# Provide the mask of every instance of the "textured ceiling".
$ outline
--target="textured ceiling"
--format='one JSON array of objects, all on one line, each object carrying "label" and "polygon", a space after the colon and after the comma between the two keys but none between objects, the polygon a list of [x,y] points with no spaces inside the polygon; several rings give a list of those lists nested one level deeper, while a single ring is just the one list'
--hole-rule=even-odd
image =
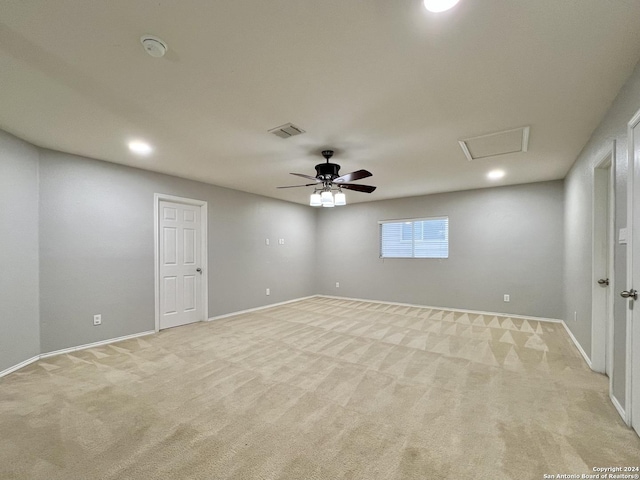
[{"label": "textured ceiling", "polygon": [[[333,148],[342,173],[365,168],[375,175],[361,182],[379,186],[372,195],[348,191],[348,202],[363,201],[563,178],[640,57],[640,1],[630,0],[481,0],[462,0],[453,11],[430,15],[417,0],[327,0],[155,1],[139,0],[0,0],[0,127],[37,145],[306,204],[311,188],[277,190],[275,186],[301,183],[287,172],[313,173],[322,149]],[[527,125],[532,126],[528,151],[468,162],[456,140]],[[142,34],[158,35],[169,44],[169,53],[158,60],[147,55],[138,41]],[[156,150],[143,159],[129,152],[125,143],[132,138],[146,139]],[[284,140],[266,132],[290,121],[308,133]],[[491,184],[485,175],[492,168],[503,168],[507,176]]]}]

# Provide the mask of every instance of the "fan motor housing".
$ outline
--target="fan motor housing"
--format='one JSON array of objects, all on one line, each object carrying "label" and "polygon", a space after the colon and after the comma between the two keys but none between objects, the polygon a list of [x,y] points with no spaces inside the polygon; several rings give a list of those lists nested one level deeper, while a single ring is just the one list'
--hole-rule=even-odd
[{"label": "fan motor housing", "polygon": [[331,179],[339,177],[339,173],[340,165],[333,163],[326,162],[328,163],[322,163],[315,166],[315,169],[317,173],[317,178],[326,179]]}]

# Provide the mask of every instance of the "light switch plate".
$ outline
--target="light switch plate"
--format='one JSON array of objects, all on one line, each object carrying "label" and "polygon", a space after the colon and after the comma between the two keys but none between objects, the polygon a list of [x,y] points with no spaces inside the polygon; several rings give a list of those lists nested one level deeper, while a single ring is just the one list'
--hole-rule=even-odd
[{"label": "light switch plate", "polygon": [[620,228],[619,231],[619,244],[627,244],[627,228]]}]

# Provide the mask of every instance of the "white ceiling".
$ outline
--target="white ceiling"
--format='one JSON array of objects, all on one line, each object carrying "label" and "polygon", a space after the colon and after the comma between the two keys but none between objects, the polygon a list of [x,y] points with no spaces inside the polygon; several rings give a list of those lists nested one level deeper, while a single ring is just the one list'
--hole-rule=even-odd
[{"label": "white ceiling", "polygon": [[[348,202],[364,201],[563,178],[640,57],[640,0],[462,0],[453,11],[430,15],[418,0],[199,0],[0,0],[0,127],[37,145],[305,204],[312,188],[276,190],[276,186],[302,183],[288,171],[315,175],[314,165],[322,160],[318,152],[331,146],[338,152],[333,160],[342,165],[341,174],[365,167],[374,177],[359,181],[379,186],[372,195],[347,191]],[[527,125],[532,126],[528,151],[468,162],[456,140]],[[138,40],[143,33],[159,36],[169,44],[167,56],[158,59],[147,56]],[[128,139],[143,138],[155,146],[153,155],[140,159],[127,150]],[[289,121],[308,132],[284,141],[266,131]],[[485,176],[492,168],[504,168],[507,176],[492,184]]]}]

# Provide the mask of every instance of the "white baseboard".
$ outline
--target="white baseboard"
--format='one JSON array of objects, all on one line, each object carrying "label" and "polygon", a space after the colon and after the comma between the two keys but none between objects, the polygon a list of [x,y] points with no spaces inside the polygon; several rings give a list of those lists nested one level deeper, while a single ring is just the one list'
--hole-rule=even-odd
[{"label": "white baseboard", "polygon": [[505,313],[463,309],[455,307],[445,307],[414,304],[377,300],[327,295],[318,294],[314,297],[321,297],[337,299],[386,304],[411,307],[426,308],[449,311],[454,311],[482,315],[486,315],[499,316],[522,319],[530,319],[542,322],[559,323],[563,323],[563,320],[550,318]]},{"label": "white baseboard", "polygon": [[110,344],[143,336],[152,335],[156,333],[155,331],[148,331],[124,336],[105,340],[68,348],[63,349],[45,353],[41,354],[39,358],[46,358],[72,352],[96,347]]},{"label": "white baseboard", "polygon": [[[412,307],[427,308],[456,311],[481,315],[486,315],[503,316],[512,318],[531,319],[542,322],[558,323],[562,324],[574,344],[583,357],[589,368],[593,369],[591,360],[564,321],[560,319],[547,318],[543,317],[529,316],[505,313],[488,312],[473,310],[469,310],[452,307],[439,307],[423,305],[384,301],[329,295],[316,295],[316,297],[320,297],[356,301],[387,304]],[[620,407],[618,402],[616,408]],[[624,414],[621,415],[625,418]]]},{"label": "white baseboard", "polygon": [[[414,304],[366,299],[318,294],[277,303],[230,313],[209,318],[210,321],[226,318],[238,315],[257,311],[277,306],[317,297],[322,298],[367,302],[403,306],[456,311],[480,315],[486,315],[501,316],[513,318],[530,319],[541,322],[560,323],[563,327],[589,367],[592,368],[592,362],[582,347],[564,321],[559,319],[495,312],[489,312],[463,309],[451,307],[442,307]],[[610,399],[623,420],[626,422],[626,415],[624,410],[616,398],[610,392]]]},{"label": "white baseboard", "polygon": [[572,341],[582,356],[589,367],[589,368],[593,369],[591,360],[573,334],[564,321],[561,322]]},{"label": "white baseboard", "polygon": [[[429,308],[441,310],[449,310],[481,315],[487,315],[504,316],[514,318],[531,319],[543,322],[561,323],[564,327],[573,342],[591,369],[591,361],[563,320],[548,318],[504,313],[462,309],[450,307],[443,307],[413,304],[347,297],[318,294],[275,303],[216,316],[208,318],[207,322],[258,311],[278,306],[296,302],[316,297],[387,304],[412,307]],[[105,340],[45,353],[38,355],[6,369],[0,372],[0,377],[4,376],[32,363],[40,359],[105,345],[139,337],[155,334],[155,331],[148,331],[139,333]],[[619,412],[624,412],[617,401],[612,396],[612,400]]]},{"label": "white baseboard", "polygon": [[296,302],[312,298],[319,296],[320,295],[313,295],[309,296],[303,297],[276,303],[266,305],[244,310],[233,312],[212,317],[208,318],[207,322],[208,321],[212,321],[230,317],[253,312],[278,306]]},{"label": "white baseboard", "polygon": [[[72,352],[101,346],[110,344],[134,338],[155,334],[155,331],[147,331],[138,333],[91,343],[67,348],[49,352],[38,355],[6,369],[0,372],[0,377],[7,375],[38,360]],[[308,299],[316,295],[303,297],[249,309],[230,313],[214,317],[207,319],[210,321],[224,318],[255,311]]]},{"label": "white baseboard", "polygon": [[68,348],[41,354],[33,357],[18,364],[8,368],[0,372],[0,377],[7,375],[32,363],[42,359],[85,349],[106,345],[134,338],[155,334],[155,331],[148,331],[139,333],[105,340],[88,344]]},{"label": "white baseboard", "polygon": [[8,368],[2,371],[0,371],[0,377],[2,377],[9,374],[30,364],[40,359],[40,355],[37,355],[33,357],[22,362],[18,364]]},{"label": "white baseboard", "polygon": [[611,401],[621,417],[625,424],[627,423],[627,418],[625,410],[622,407],[617,399],[613,394],[611,391],[609,395]]}]

